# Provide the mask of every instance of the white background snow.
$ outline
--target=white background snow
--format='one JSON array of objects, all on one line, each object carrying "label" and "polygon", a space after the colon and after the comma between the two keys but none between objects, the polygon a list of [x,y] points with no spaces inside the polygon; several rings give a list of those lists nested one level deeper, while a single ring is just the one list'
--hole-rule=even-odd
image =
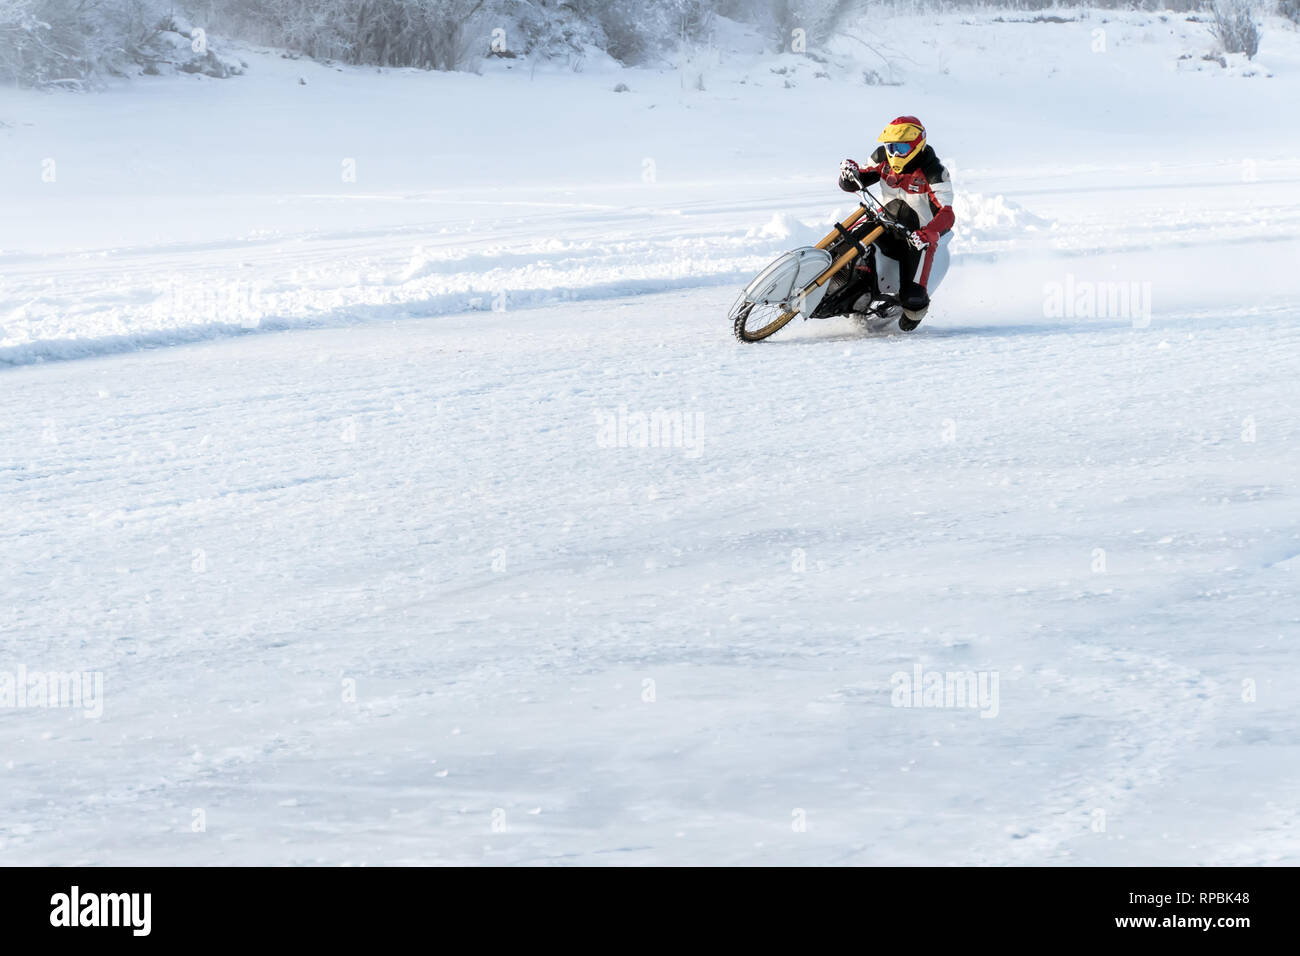
[{"label": "white background snow", "polygon": [[[996,22],[991,14],[880,19],[862,26],[889,50],[900,86],[863,84],[880,62],[846,41],[831,70],[803,56],[757,56],[738,34],[691,70],[489,68],[483,76],[340,67],[245,49],[246,76],[143,78],[88,96],[0,90],[0,671],[101,671],[104,716],[39,707],[0,709],[0,863],[1300,864],[1300,668],[1296,660],[1300,539],[1300,129],[1300,36],[1275,18],[1254,62],[1207,63],[1207,28],[1181,14],[1064,12],[1067,23]],[[724,319],[738,286],[786,247],[816,240],[851,204],[833,183],[840,158],[865,157],[885,120],[916,113],[956,177],[959,205],[952,272],[914,335],[866,335],[846,320],[800,323],[761,345],[738,346]],[[976,708],[896,708],[890,678],[917,667],[998,675],[996,717]],[[1051,314],[1044,299],[1065,284],[1150,283],[1150,316]],[[695,426],[695,448],[605,447],[600,421],[662,409]]]}]

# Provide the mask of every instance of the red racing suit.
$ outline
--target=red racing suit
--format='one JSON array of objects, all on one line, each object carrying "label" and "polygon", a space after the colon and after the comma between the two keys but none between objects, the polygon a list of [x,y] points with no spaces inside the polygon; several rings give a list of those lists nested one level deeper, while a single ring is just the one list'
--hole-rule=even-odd
[{"label": "red racing suit", "polygon": [[[928,285],[940,238],[950,232],[955,222],[953,207],[953,186],[950,176],[931,146],[927,145],[896,174],[889,164],[883,145],[873,152],[868,163],[860,165],[858,178],[863,187],[880,183],[883,203],[897,219],[900,203],[915,213],[917,224],[915,229],[926,242],[927,246],[913,278],[923,288]],[[841,178],[840,186],[850,192],[859,188],[856,184]]]}]

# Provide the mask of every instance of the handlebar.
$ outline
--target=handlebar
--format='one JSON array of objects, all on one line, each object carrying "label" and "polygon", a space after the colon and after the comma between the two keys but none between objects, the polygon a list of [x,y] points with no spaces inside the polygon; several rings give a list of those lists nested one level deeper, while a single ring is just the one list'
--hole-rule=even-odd
[{"label": "handlebar", "polygon": [[875,222],[894,232],[904,236],[909,234],[910,230],[887,213],[882,205],[869,190],[866,186],[859,191],[860,196],[872,205],[871,214]]}]

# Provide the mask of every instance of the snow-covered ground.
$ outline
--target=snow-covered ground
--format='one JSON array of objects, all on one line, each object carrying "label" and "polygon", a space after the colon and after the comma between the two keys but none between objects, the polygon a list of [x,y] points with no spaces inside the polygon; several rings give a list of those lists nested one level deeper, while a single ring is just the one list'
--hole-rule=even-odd
[{"label": "snow-covered ground", "polygon": [[[245,77],[148,78],[88,97],[0,91],[0,441],[0,863],[1300,863],[1300,671],[1293,649],[1299,618],[1300,133],[1286,111],[1300,93],[1300,36],[1273,20],[1253,63],[1209,63],[1206,27],[1179,14],[1061,13],[1065,23],[997,22],[993,15],[878,20],[853,31],[891,61],[843,38],[829,61],[752,55],[739,35],[677,70],[617,70],[593,58],[580,72],[498,62],[483,76],[340,68],[244,49]],[[809,322],[754,347],[735,344],[724,318],[737,286],[783,248],[815,239],[848,203],[832,182],[840,158],[866,155],[882,122],[904,111],[922,116],[959,186],[954,267],[928,319],[914,335],[865,335],[847,321]],[[5,703],[6,674],[100,673],[102,714]],[[968,707],[899,706],[916,672],[973,672],[987,695]],[[679,426],[666,447],[638,447],[639,423],[660,411]],[[865,85],[866,69],[900,85]]]}]

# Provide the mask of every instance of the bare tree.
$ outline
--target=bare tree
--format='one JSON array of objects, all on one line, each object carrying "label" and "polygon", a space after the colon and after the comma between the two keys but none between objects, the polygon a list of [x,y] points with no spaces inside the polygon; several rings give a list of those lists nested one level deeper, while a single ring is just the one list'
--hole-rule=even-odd
[{"label": "bare tree", "polygon": [[363,0],[355,16],[354,42],[349,58],[352,62],[442,70],[455,70],[464,66],[470,53],[469,31],[472,20],[483,9],[485,0]]},{"label": "bare tree", "polygon": [[1211,26],[1211,33],[1219,42],[1226,53],[1244,53],[1249,60],[1257,53],[1260,40],[1260,26],[1248,0],[1216,0],[1213,7],[1213,22]]}]

